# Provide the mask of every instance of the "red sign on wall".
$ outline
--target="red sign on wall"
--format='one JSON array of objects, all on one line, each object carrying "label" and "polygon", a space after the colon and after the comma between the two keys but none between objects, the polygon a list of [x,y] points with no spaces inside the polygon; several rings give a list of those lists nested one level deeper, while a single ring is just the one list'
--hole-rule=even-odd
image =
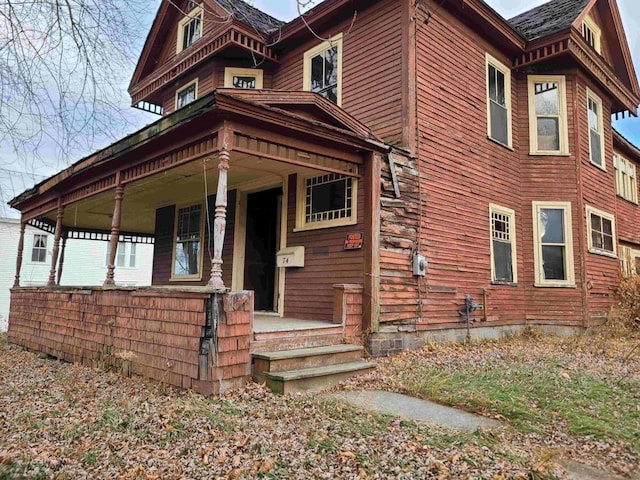
[{"label": "red sign on wall", "polygon": [[344,247],[345,250],[352,250],[361,249],[363,245],[364,237],[364,232],[348,232],[345,238]]}]

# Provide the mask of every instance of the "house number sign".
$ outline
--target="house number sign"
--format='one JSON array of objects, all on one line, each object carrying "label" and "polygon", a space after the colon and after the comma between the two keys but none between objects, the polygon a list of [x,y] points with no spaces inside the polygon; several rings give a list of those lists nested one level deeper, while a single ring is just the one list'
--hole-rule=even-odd
[{"label": "house number sign", "polygon": [[348,232],[345,238],[344,246],[344,250],[352,250],[361,249],[363,245],[364,237],[364,232]]}]

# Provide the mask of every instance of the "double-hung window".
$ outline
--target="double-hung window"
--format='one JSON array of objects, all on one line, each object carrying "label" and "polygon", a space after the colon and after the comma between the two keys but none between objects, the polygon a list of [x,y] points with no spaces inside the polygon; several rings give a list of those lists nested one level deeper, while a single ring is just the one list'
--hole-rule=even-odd
[{"label": "double-hung window", "polygon": [[198,79],[196,79],[176,91],[176,98],[175,102],[176,106],[176,110],[181,108],[196,100],[198,93]]},{"label": "double-hung window", "polygon": [[304,90],[310,91],[318,93],[336,104],[341,105],[342,99],[342,34],[339,34],[304,53],[303,78],[304,86]]},{"label": "double-hung window", "polygon": [[47,235],[43,234],[34,234],[33,239],[32,252],[31,257],[31,261],[37,263],[42,263],[46,261],[47,247]]},{"label": "double-hung window", "polygon": [[177,209],[175,229],[173,259],[172,280],[200,280],[202,272],[201,266],[203,256],[202,253],[202,244],[203,218],[202,205],[199,204]]},{"label": "double-hung window", "polygon": [[603,124],[602,101],[592,92],[587,89],[587,110],[589,130],[589,139],[590,161],[595,165],[604,170],[605,168],[605,161],[603,143]]},{"label": "double-hung window", "polygon": [[487,87],[487,101],[488,137],[506,146],[510,147],[512,134],[511,123],[511,84],[510,69],[506,66],[490,55],[486,53]]},{"label": "double-hung window", "polygon": [[535,286],[574,286],[574,277],[571,208],[571,202],[533,202],[532,206],[533,214],[534,250]]},{"label": "double-hung window", "polygon": [[614,216],[587,205],[586,210],[588,239],[588,246],[589,252],[610,256],[616,256],[615,233],[615,220]]},{"label": "double-hung window", "polygon": [[177,40],[176,53],[179,53],[189,47],[202,37],[203,12],[201,5],[188,11],[183,19],[179,22],[178,29],[178,36]]},{"label": "double-hung window", "polygon": [[[115,262],[115,266],[121,268],[135,268],[137,264],[137,244],[129,242],[119,242],[117,246]],[[105,259],[105,266],[109,266],[110,252],[110,244],[108,241],[107,244]]]},{"label": "double-hung window", "polygon": [[301,230],[356,224],[357,219],[356,211],[357,199],[357,179],[347,175],[336,173],[328,173],[323,175],[308,177],[300,177],[298,182],[297,215],[296,229]]},{"label": "double-hung window", "polygon": [[616,192],[618,196],[636,204],[638,203],[637,170],[635,164],[627,160],[623,157],[616,153],[614,153],[613,160],[615,171]]},{"label": "double-hung window", "polygon": [[529,105],[530,153],[541,155],[563,155],[568,154],[568,142],[565,76],[528,76]]},{"label": "double-hung window", "polygon": [[492,281],[499,282],[513,283],[517,282],[515,219],[515,214],[513,210],[496,205],[490,204],[489,208],[491,236],[491,265]]}]

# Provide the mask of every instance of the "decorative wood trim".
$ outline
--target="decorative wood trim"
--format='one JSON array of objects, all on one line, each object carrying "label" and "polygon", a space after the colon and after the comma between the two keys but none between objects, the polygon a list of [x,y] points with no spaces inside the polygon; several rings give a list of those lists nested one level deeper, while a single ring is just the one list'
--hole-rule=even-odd
[{"label": "decorative wood trim", "polygon": [[117,250],[119,238],[121,219],[121,210],[124,193],[124,186],[121,181],[121,176],[118,171],[117,178],[117,185],[115,191],[115,198],[113,215],[112,219],[111,234],[109,242],[110,243],[109,262],[108,262],[106,278],[104,282],[104,286],[115,286],[114,275]]},{"label": "decorative wood trim", "polygon": [[365,217],[364,221],[365,227],[365,253],[365,269],[363,281],[363,308],[362,331],[378,332],[380,322],[380,237],[381,223],[380,200],[381,190],[380,174],[382,161],[379,154],[371,152],[369,160],[365,168]]},{"label": "decorative wood trim", "polygon": [[236,206],[235,217],[234,236],[232,276],[232,282],[231,287],[232,291],[240,291],[244,289],[245,253],[246,245],[247,195],[245,191],[238,188],[236,191]]},{"label": "decorative wood trim", "polygon": [[22,218],[20,225],[20,233],[18,245],[16,264],[16,272],[13,287],[16,288],[20,286],[20,277],[22,262],[23,260],[24,242],[26,223]]},{"label": "decorative wood trim", "polygon": [[58,202],[56,222],[56,226],[54,238],[54,244],[52,252],[51,264],[51,268],[47,284],[47,286],[55,286],[56,273],[56,269],[60,245],[60,240],[62,232],[62,221],[64,213],[64,208],[62,204],[62,197],[58,197]]}]

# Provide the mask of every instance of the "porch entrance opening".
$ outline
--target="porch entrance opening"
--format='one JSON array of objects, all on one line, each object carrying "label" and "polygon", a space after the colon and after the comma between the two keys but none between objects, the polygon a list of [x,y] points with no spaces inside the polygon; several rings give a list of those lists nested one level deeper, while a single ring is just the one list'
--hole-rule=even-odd
[{"label": "porch entrance opening", "polygon": [[245,263],[244,284],[245,289],[254,291],[254,307],[256,311],[275,311],[277,306],[276,258],[277,248],[279,241],[280,219],[282,204],[282,187],[247,194]]}]

